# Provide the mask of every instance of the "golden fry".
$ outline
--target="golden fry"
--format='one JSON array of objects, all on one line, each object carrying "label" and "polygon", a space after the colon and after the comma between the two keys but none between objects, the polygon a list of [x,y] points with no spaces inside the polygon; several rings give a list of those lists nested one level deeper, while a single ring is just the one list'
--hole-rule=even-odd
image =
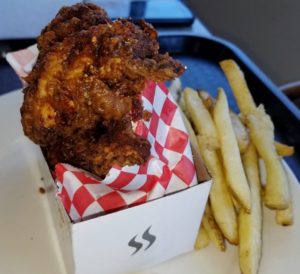
[{"label": "golden fry", "polygon": [[203,154],[204,163],[205,163],[213,178],[213,182],[210,193],[210,198],[211,208],[215,219],[220,229],[225,237],[230,243],[234,244],[238,244],[237,218],[235,210],[229,189],[226,183],[223,168],[220,159],[217,154],[216,150],[211,150],[207,144],[207,140],[199,135],[198,137],[198,142],[202,156]]},{"label": "golden fry", "polygon": [[255,110],[256,106],[250,92],[243,73],[240,69],[239,67],[234,60],[228,59],[230,60],[225,60],[219,63],[227,79],[236,99],[241,112],[244,116],[250,113]]},{"label": "golden fry", "polygon": [[226,250],[225,241],[221,232],[215,220],[210,208],[209,203],[207,203],[203,217],[202,222],[202,224],[206,231],[208,235],[210,240],[214,243],[216,247],[222,251],[224,251]]},{"label": "golden fry", "polygon": [[184,98],[186,111],[191,119],[195,127],[196,133],[204,137],[208,140],[211,147],[215,149],[219,147],[218,141],[218,137],[216,129],[211,116],[207,109],[205,107],[201,99],[196,91],[190,88],[184,88]]},{"label": "golden fry", "polygon": [[200,97],[202,100],[204,105],[211,114],[212,114],[215,104],[215,99],[211,96],[210,95],[207,91],[201,90],[198,92]]},{"label": "golden fry", "polygon": [[266,183],[267,174],[266,173],[266,167],[264,162],[263,159],[259,158],[259,168],[260,180],[263,187],[265,187]]},{"label": "golden fry", "polygon": [[272,209],[280,209],[280,210],[288,208],[290,202],[290,198],[288,186],[288,180],[282,164],[280,159],[277,154],[274,143],[274,129],[273,124],[270,118],[266,113],[262,105],[261,105],[247,117],[247,124],[250,130],[250,137],[257,149],[259,154],[264,161],[266,169],[266,181],[264,201],[266,206]]},{"label": "golden fry", "polygon": [[236,212],[239,213],[241,207],[239,203],[234,196],[230,197],[232,198],[233,204]]},{"label": "golden fry", "polygon": [[[241,153],[243,153],[246,149],[249,143],[249,136],[248,132],[246,128],[242,122],[239,116],[232,111],[230,109],[230,117],[235,135],[237,139],[238,145]],[[216,101],[213,97],[212,98],[208,92],[201,90],[200,92],[199,90],[199,94],[202,99],[205,106],[212,115],[215,105]]]},{"label": "golden fry", "polygon": [[287,209],[283,210],[276,210],[276,216],[275,214],[276,223],[283,226],[288,226],[293,224],[293,216],[292,201],[290,201],[290,202]]},{"label": "golden fry", "polygon": [[281,143],[279,142],[275,142],[275,145],[276,151],[278,155],[283,157],[288,156],[292,156],[294,153],[294,148],[293,146],[289,146]]},{"label": "golden fry", "polygon": [[258,159],[256,151],[254,146],[251,142],[243,156],[243,162],[245,170],[251,190],[251,200],[252,206],[250,214],[246,212],[243,208],[240,211],[238,221],[239,219],[239,250],[240,266],[242,274],[254,274],[258,273],[258,271],[262,253],[262,213],[261,190],[261,185],[259,176]]},{"label": "golden fry", "polygon": [[289,192],[290,196],[290,201],[287,209],[283,210],[276,210],[276,212],[275,219],[277,224],[284,226],[288,226],[293,224],[293,210],[292,197],[290,189],[290,182],[288,176],[287,176]]},{"label": "golden fry", "polygon": [[198,232],[195,244],[195,249],[198,250],[205,248],[209,244],[210,240],[208,235],[203,225],[201,225]]},{"label": "golden fry", "polygon": [[249,212],[251,211],[251,206],[250,191],[246,177],[241,160],[240,153],[231,122],[229,114],[229,110],[227,100],[225,93],[223,89],[219,89],[219,92],[215,108],[213,117],[217,128],[221,149],[222,156],[226,174],[227,181],[235,197],[246,211]]},{"label": "golden fry", "polygon": [[186,108],[186,106],[183,93],[182,93],[180,97],[178,102],[179,106],[183,113],[189,117],[189,113],[187,113]]},{"label": "golden fry", "polygon": [[170,93],[173,97],[175,101],[179,102],[182,92],[182,86],[180,78],[175,78],[171,83],[168,89]]},{"label": "golden fry", "polygon": [[196,170],[197,178],[200,182],[204,180],[209,177],[208,173],[203,163],[202,155],[201,154],[198,146],[198,142],[194,131],[189,121],[183,112],[181,112],[181,115],[185,126],[189,135],[190,140],[191,144],[191,148],[193,156],[193,158]]},{"label": "golden fry", "polygon": [[238,115],[231,111],[230,112],[230,117],[232,125],[237,141],[240,152],[240,153],[244,153],[246,150],[248,146],[250,140],[249,139],[249,135],[247,130],[243,123],[241,121]]}]

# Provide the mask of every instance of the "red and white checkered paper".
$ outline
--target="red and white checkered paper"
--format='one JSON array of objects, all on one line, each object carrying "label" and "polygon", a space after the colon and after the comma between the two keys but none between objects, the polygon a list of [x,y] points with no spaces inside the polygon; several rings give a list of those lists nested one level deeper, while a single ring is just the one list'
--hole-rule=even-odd
[{"label": "red and white checkered paper", "polygon": [[[187,132],[184,126],[179,109],[165,85],[149,81],[142,93],[143,108],[153,114],[149,121],[140,120],[133,125],[136,134],[147,138],[151,145],[151,155],[145,165],[126,166],[121,168],[117,166],[112,167],[105,179],[101,180],[88,172],[70,165],[62,163],[56,165],[55,171],[56,181],[58,188],[58,195],[61,199],[72,221],[76,222],[104,212],[110,212],[155,199],[176,191],[184,189],[197,183],[196,175]],[[31,47],[20,52],[7,54],[7,60],[21,77],[29,72],[27,68],[33,64],[32,59],[36,60],[36,54],[32,54],[31,58],[27,58],[33,52]]]}]

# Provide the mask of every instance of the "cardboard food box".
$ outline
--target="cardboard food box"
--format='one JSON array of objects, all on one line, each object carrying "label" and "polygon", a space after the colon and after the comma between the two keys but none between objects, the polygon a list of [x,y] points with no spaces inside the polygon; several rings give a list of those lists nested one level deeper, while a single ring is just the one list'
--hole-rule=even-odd
[{"label": "cardboard food box", "polygon": [[208,177],[202,180],[208,180],[194,186],[146,203],[76,223],[72,223],[60,199],[56,194],[56,185],[41,151],[39,149],[40,167],[49,201],[52,215],[55,225],[67,273],[74,273],[78,274],[85,273],[91,274],[102,273],[128,273],[152,266],[179,255],[193,250],[195,241],[209,193],[211,182]]}]

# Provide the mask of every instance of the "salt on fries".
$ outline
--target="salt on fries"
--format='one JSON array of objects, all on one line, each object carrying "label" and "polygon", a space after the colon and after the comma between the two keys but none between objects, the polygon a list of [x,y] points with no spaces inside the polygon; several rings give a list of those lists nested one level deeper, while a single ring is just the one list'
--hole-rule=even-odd
[{"label": "salt on fries", "polygon": [[[209,200],[205,210],[195,245],[195,249],[204,249],[211,241],[222,251],[226,250],[226,240],[232,244],[237,244],[239,249],[239,257],[241,272],[245,274],[251,274],[258,273],[262,252],[262,240],[263,218],[262,201],[268,207],[275,210],[276,214],[275,220],[277,224],[285,226],[293,224],[293,210],[288,178],[280,157],[293,155],[294,151],[293,147],[274,141],[274,127],[270,117],[265,111],[263,106],[256,106],[243,73],[234,60],[224,60],[220,65],[228,81],[241,112],[240,116],[229,109],[227,99],[224,91],[220,88],[217,100],[211,97],[208,92],[202,90],[198,91],[186,87],[177,100],[183,112],[183,119],[190,137],[196,167],[201,166],[198,162],[204,162],[213,179]],[[177,87],[182,85],[177,82]]]}]

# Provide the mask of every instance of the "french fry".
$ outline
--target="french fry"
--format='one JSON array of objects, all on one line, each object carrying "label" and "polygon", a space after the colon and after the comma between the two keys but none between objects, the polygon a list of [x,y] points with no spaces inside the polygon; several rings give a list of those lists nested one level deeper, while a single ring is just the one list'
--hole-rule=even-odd
[{"label": "french fry", "polygon": [[199,95],[200,97],[203,101],[204,102],[208,99],[212,100],[210,101],[215,101],[213,97],[209,94],[210,93],[204,90],[198,90]]},{"label": "french fry", "polygon": [[180,78],[175,78],[171,83],[168,89],[169,89],[170,94],[172,95],[175,101],[179,102],[181,93],[182,91],[182,86]]},{"label": "french fry", "polygon": [[239,213],[241,207],[239,203],[234,196],[230,197],[232,198],[233,204],[236,212]]},{"label": "french fry", "polygon": [[215,99],[211,96],[210,95],[207,91],[201,90],[197,92],[199,93],[199,95],[202,100],[204,105],[211,114],[212,114],[213,109],[215,105]]},{"label": "french fry", "polygon": [[198,146],[198,142],[194,131],[189,121],[183,112],[181,112],[181,115],[185,126],[189,135],[191,144],[191,148],[193,156],[193,158],[196,170],[197,177],[198,181],[202,181],[202,178],[206,178],[208,177],[208,173],[206,169],[203,164],[203,160]]},{"label": "french fry", "polygon": [[246,150],[248,146],[250,140],[249,139],[249,135],[247,130],[243,123],[241,121],[238,115],[237,116],[234,112],[230,111],[230,117],[232,125],[237,141],[240,152],[240,153],[244,153]]},{"label": "french fry", "polygon": [[196,91],[190,88],[184,88],[184,98],[186,111],[191,119],[195,127],[196,133],[204,137],[208,140],[211,147],[215,149],[219,147],[218,138],[217,132],[211,116],[207,109],[205,107],[201,99]]},{"label": "french fry", "polygon": [[197,143],[197,138],[195,133],[190,122],[186,116],[185,113],[184,114],[181,110],[181,114],[183,121],[183,122],[186,128],[189,135],[189,136],[191,143],[196,145]]},{"label": "french fry", "polygon": [[292,156],[294,153],[294,148],[293,146],[289,146],[285,144],[283,144],[279,142],[275,142],[275,145],[276,151],[278,155],[283,157],[288,156]]},{"label": "french fry", "polygon": [[219,63],[227,79],[236,99],[241,112],[244,116],[250,113],[255,110],[256,106],[250,92],[243,73],[240,69],[239,67],[234,60],[228,59],[230,60],[225,60]]},{"label": "french fry", "polygon": [[284,226],[288,226],[293,224],[293,208],[292,197],[290,189],[290,182],[288,177],[287,175],[289,193],[290,195],[290,199],[289,204],[287,209],[283,210],[276,210],[276,212],[275,219],[277,224]]},{"label": "french fry", "polygon": [[259,154],[264,161],[266,169],[266,181],[264,201],[266,206],[272,209],[278,209],[280,210],[287,209],[290,202],[290,197],[289,193],[287,177],[280,159],[277,154],[274,143],[274,129],[273,124],[270,118],[266,113],[262,105],[261,105],[251,113],[248,115],[247,122],[248,127],[250,130],[250,137],[256,147]]},{"label": "french fry", "polygon": [[184,101],[184,97],[182,94],[181,97],[179,99],[178,103],[180,107],[180,108],[182,111],[183,112],[187,115],[189,115],[189,113],[187,113],[186,108],[185,99]]},{"label": "french fry", "polygon": [[[248,132],[246,128],[237,114],[230,110],[230,117],[235,135],[237,140],[240,151],[242,153],[245,151],[249,143],[249,136]],[[208,92],[202,90],[198,92],[205,106],[211,114],[213,114],[213,110],[215,106],[216,101],[213,97],[212,98]]]},{"label": "french fry", "polygon": [[216,151],[217,150],[211,150],[207,144],[207,139],[201,136],[198,136],[198,141],[199,147],[205,163],[213,178],[213,182],[210,193],[210,202],[212,211],[215,219],[220,229],[225,237],[230,243],[234,244],[238,244],[237,218],[235,210],[229,189],[226,183],[223,168],[220,160]]},{"label": "french fry", "polygon": [[[292,225],[293,223],[293,212],[292,197],[290,197],[290,201],[287,209],[283,210],[276,210],[276,212],[275,219],[277,224],[284,226]],[[259,158],[260,181],[261,180],[262,185],[265,186],[266,184],[266,175],[267,177],[266,170],[266,166],[263,160]],[[264,188],[262,188],[263,192],[262,195],[263,193],[262,197],[265,197]],[[288,186],[290,187],[290,183],[287,177],[288,182]],[[289,195],[291,195],[290,188],[289,190]]]},{"label": "french fry", "polygon": [[293,224],[293,214],[292,205],[292,201],[290,201],[290,202],[287,209],[283,210],[276,210],[276,212],[275,219],[277,224],[284,226],[288,226]]},{"label": "french fry", "polygon": [[201,225],[198,232],[195,244],[195,249],[198,250],[205,248],[209,244],[210,240],[208,235],[203,225]]},{"label": "french fry", "polygon": [[254,146],[251,142],[243,156],[243,163],[250,187],[251,191],[251,200],[252,206],[250,214],[246,212],[243,208],[241,209],[238,217],[239,225],[239,250],[240,266],[242,274],[254,274],[258,273],[258,271],[262,253],[262,213],[261,190],[261,185],[259,175],[258,163],[258,159],[256,151]]},{"label": "french fry", "polygon": [[238,146],[233,129],[230,118],[229,114],[229,110],[227,100],[225,93],[223,89],[219,89],[219,92],[215,108],[213,117],[217,128],[221,149],[222,156],[226,174],[227,181],[235,197],[241,205],[247,212],[251,212],[251,206],[250,191],[243,167],[240,155]]},{"label": "french fry", "polygon": [[265,187],[267,181],[266,177],[267,178],[266,168],[265,163],[263,160],[263,159],[260,158],[259,161],[259,168],[260,180],[263,187]]},{"label": "french fry", "polygon": [[224,251],[226,250],[225,241],[221,232],[215,220],[210,208],[209,203],[207,203],[203,217],[202,222],[202,224],[206,231],[209,237],[209,238],[215,245],[219,250]]}]

